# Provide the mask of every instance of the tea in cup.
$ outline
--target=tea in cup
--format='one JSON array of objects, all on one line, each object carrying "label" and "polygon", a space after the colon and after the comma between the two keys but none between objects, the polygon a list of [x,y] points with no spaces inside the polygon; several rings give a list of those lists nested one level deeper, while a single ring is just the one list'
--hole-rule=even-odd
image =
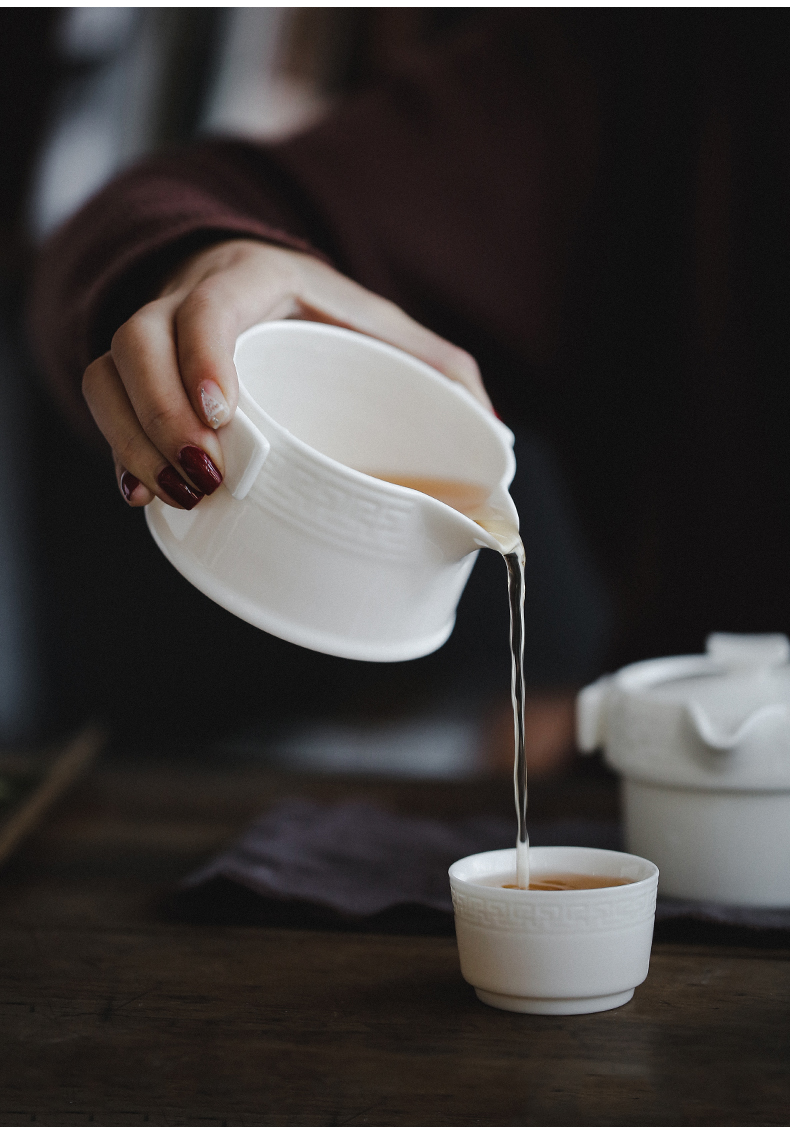
[{"label": "tea in cup", "polygon": [[582,1014],[602,1011],[625,1004],[647,976],[654,923],[658,870],[648,859],[604,849],[567,847],[530,848],[530,889],[516,888],[516,849],[483,852],[455,862],[449,870],[462,975],[483,1003],[511,1011],[540,1014]]}]

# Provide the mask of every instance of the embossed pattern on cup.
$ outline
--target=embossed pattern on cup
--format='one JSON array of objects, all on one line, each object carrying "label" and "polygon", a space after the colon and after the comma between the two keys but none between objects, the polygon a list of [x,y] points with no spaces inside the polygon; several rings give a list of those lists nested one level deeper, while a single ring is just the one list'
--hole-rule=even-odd
[{"label": "embossed pattern on cup", "polygon": [[458,861],[449,869],[462,974],[485,1003],[517,1012],[567,1014],[595,1012],[623,1005],[647,976],[654,919],[658,870],[651,862],[632,855],[597,849],[554,847],[530,849],[530,862],[533,873],[575,872],[626,878],[632,882],[620,886],[566,891],[526,891],[491,885],[491,877],[507,877],[515,873],[515,849],[484,853]]}]

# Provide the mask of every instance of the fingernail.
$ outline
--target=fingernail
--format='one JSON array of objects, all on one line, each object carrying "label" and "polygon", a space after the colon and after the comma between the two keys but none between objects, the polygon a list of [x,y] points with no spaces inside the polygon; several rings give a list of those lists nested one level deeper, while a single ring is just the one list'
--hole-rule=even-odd
[{"label": "fingernail", "polygon": [[119,485],[122,493],[126,501],[129,502],[134,491],[140,484],[140,480],[128,471],[124,471],[121,476]]},{"label": "fingernail", "polygon": [[206,421],[212,428],[217,429],[228,420],[230,413],[229,407],[219,386],[213,380],[207,380],[200,387],[199,394],[202,407]]},{"label": "fingernail", "polygon": [[157,476],[157,483],[171,498],[187,510],[191,510],[204,496],[192,489],[178,474],[170,465],[166,465]]},{"label": "fingernail", "polygon": [[222,476],[213,462],[205,452],[197,446],[191,445],[182,448],[178,454],[178,460],[183,469],[195,485],[206,495],[212,494],[222,482]]}]

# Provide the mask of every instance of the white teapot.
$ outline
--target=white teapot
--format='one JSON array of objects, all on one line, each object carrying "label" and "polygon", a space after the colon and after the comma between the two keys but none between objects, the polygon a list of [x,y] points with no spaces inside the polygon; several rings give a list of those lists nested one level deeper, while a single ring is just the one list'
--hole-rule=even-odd
[{"label": "white teapot", "polygon": [[586,753],[602,746],[606,761],[621,774],[627,851],[653,860],[660,870],[660,894],[751,906],[790,906],[790,641],[783,635],[741,635],[717,633],[708,638],[706,655],[673,657],[632,664],[582,690],[577,701],[578,745]]},{"label": "white teapot", "polygon": [[[227,470],[222,487],[190,511],[175,510],[156,499],[145,509],[149,530],[168,560],[203,593],[247,622],[292,642],[333,655],[371,661],[407,660],[436,650],[452,632],[456,606],[480,548],[508,549],[517,539],[518,517],[508,491],[515,469],[512,433],[460,386],[404,352],[362,334],[318,323],[291,320],[259,324],[239,337],[234,357],[240,382],[239,406],[231,422],[218,431]],[[427,494],[374,476],[437,479],[475,484],[486,527]]]}]

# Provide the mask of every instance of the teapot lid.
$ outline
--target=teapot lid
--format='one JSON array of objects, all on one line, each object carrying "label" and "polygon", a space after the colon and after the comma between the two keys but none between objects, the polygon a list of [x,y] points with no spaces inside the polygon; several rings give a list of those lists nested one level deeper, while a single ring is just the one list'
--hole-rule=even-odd
[{"label": "teapot lid", "polygon": [[790,640],[782,634],[747,635],[716,633],[707,638],[705,655],[672,657],[632,664],[584,689],[578,698],[578,744],[586,753],[603,745],[607,761],[626,774],[668,784],[739,789],[790,788]]}]

